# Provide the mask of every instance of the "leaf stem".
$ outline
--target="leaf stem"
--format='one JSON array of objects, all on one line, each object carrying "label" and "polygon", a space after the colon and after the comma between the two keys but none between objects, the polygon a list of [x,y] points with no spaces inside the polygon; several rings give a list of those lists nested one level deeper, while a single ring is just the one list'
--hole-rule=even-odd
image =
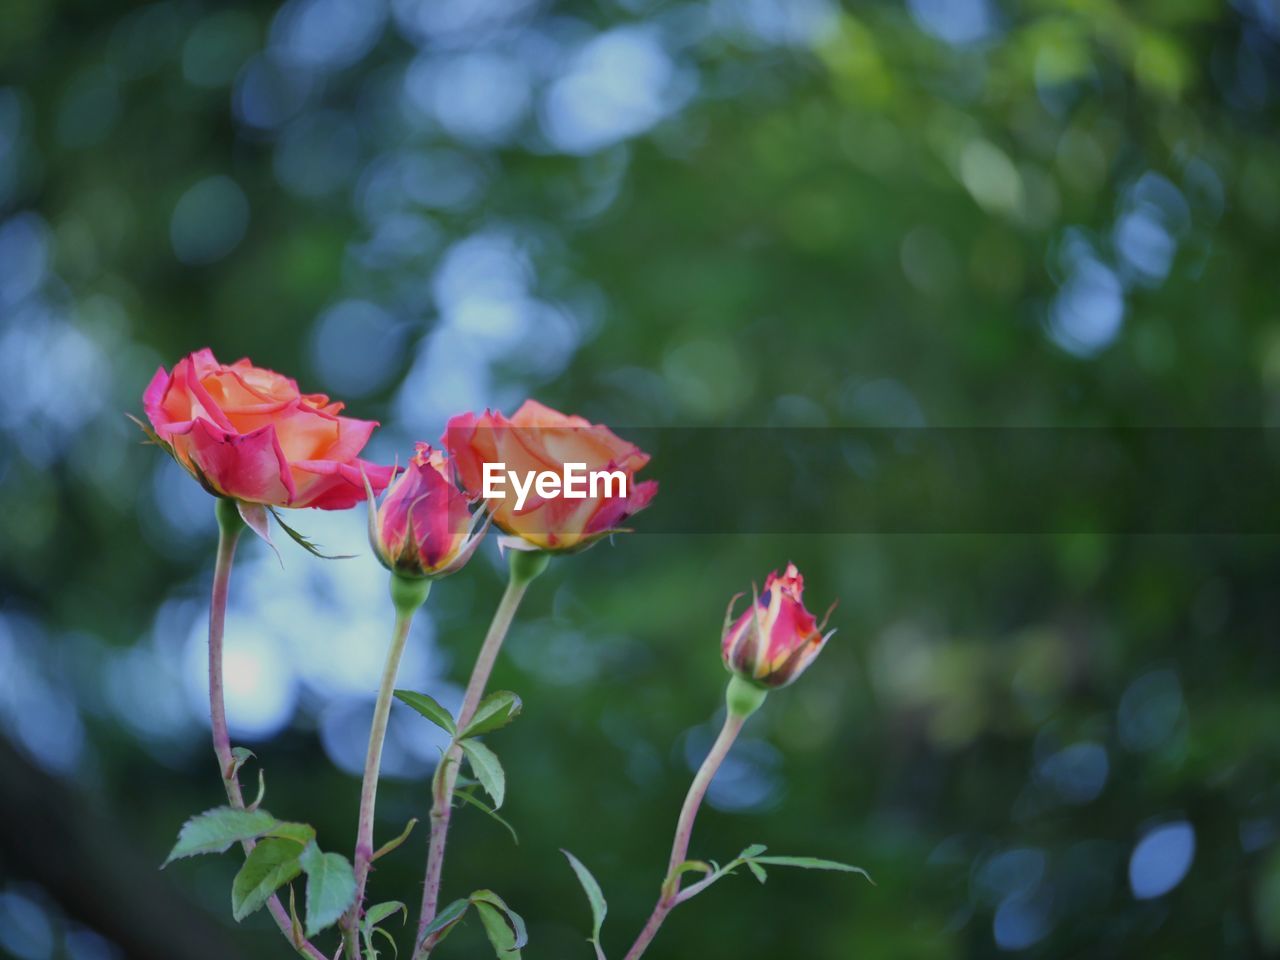
[{"label": "leaf stem", "polygon": [[430,580],[411,580],[392,573],[391,590],[396,612],[395,623],[375,704],[363,776],[359,810],[357,840],[353,858],[356,889],[354,902],[342,921],[343,936],[347,955],[352,960],[359,960],[358,926],[364,903],[364,894],[374,854],[374,821],[380,766],[398,670],[415,613],[426,599],[430,586]]},{"label": "leaf stem", "polygon": [[[475,662],[456,721],[456,729],[461,732],[469,725],[482,698],[495,662],[516,613],[530,583],[545,568],[548,557],[545,553],[533,553],[512,549],[510,559],[509,578]],[[418,945],[414,953],[415,960],[426,957],[437,940],[437,935],[426,936],[427,928],[435,918],[438,907],[443,864],[451,815],[453,797],[462,757],[462,749],[456,736],[439,764],[433,783],[433,805],[430,817],[431,827],[423,897],[417,936]]]},{"label": "leaf stem", "polygon": [[744,706],[734,698],[739,691],[735,677],[730,683],[726,716],[721,731],[694,777],[679,814],[666,876],[662,885],[660,896],[649,919],[623,960],[638,960],[652,941],[672,909],[710,884],[715,874],[684,890],[680,890],[682,872],[678,869],[686,862],[695,820],[708,788],[739,734],[746,720],[764,699],[762,694],[754,704]]},{"label": "leaf stem", "polygon": [[[231,571],[238,539],[245,525],[234,500],[219,497],[215,506],[219,527],[219,538],[212,589],[209,622],[209,679],[210,713],[213,744],[220,774],[230,805],[238,810],[245,807],[226,720],[223,675],[223,640]],[[329,960],[324,954],[307,940],[300,937],[295,941],[291,916],[275,894],[268,899],[268,909],[281,932],[300,955],[316,960]],[[249,839],[242,844],[247,855],[254,849],[255,842]]]}]

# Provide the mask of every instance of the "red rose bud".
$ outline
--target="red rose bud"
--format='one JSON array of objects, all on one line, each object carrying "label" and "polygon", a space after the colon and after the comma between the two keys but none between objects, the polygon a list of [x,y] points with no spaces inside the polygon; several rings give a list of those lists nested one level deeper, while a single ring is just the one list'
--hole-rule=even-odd
[{"label": "red rose bud", "polygon": [[437,578],[456,572],[467,562],[483,537],[487,524],[477,532],[465,495],[448,479],[448,468],[443,454],[424,443],[418,443],[415,454],[406,470],[393,480],[380,507],[375,502],[372,489],[368,490],[371,546],[384,566],[401,576]]},{"label": "red rose bud", "polygon": [[741,593],[731,600],[726,614],[722,645],[722,654],[726,667],[736,675],[760,687],[775,688],[784,686],[795,680],[816,657],[835,630],[823,634],[831,609],[820,625],[802,603],[803,578],[794,564],[789,564],[781,577],[774,571],[766,580],[763,592],[754,597],[751,607],[734,621],[732,610]]}]

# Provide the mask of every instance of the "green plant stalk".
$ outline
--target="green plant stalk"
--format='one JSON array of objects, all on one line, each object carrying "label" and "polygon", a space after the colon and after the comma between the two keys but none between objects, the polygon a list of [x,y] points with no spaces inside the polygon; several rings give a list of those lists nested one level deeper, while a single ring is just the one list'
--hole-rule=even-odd
[{"label": "green plant stalk", "polygon": [[734,675],[730,680],[726,693],[727,710],[724,724],[712,747],[694,777],[679,814],[667,871],[657,903],[641,932],[623,960],[638,960],[652,941],[671,910],[689,897],[682,896],[680,866],[686,862],[695,820],[706,792],[748,718],[764,701],[767,692]]},{"label": "green plant stalk", "polygon": [[[493,667],[515,615],[529,585],[546,567],[549,557],[546,553],[511,550],[508,583],[496,610],[472,671],[456,723],[457,732],[465,731],[483,697]],[[433,805],[430,817],[431,827],[415,958],[425,957],[434,945],[436,939],[425,935],[426,928],[435,918],[438,907],[442,872],[455,788],[462,757],[462,749],[456,736],[438,766],[433,782]]]},{"label": "green plant stalk", "polygon": [[374,825],[377,791],[381,759],[399,667],[414,616],[429,595],[431,580],[411,579],[392,573],[390,583],[392,600],[396,611],[396,618],[374,709],[362,782],[356,845],[353,860],[356,888],[354,902],[342,922],[345,950],[350,960],[359,960],[359,922],[363,910],[365,889],[374,855]]},{"label": "green plant stalk", "polygon": [[[245,526],[235,501],[227,498],[219,498],[214,505],[220,529],[211,598],[209,622],[209,686],[212,738],[221,776],[230,806],[242,810],[245,805],[230,741],[226,718],[223,678],[223,640],[231,571],[238,539]],[[281,932],[300,955],[316,960],[329,960],[324,954],[306,939],[295,940],[291,916],[274,893],[266,905]],[[255,847],[254,841],[248,840],[242,844],[247,856]]]}]

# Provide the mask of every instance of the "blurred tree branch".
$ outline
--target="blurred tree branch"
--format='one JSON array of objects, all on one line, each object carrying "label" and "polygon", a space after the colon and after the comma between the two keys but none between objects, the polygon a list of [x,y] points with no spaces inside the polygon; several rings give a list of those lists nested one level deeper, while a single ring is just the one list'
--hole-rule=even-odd
[{"label": "blurred tree branch", "polygon": [[11,874],[38,882],[68,915],[116,943],[130,960],[225,960],[240,953],[227,935],[208,915],[179,895],[170,882],[121,835],[118,823],[103,815],[73,789],[34,766],[0,736],[0,825],[0,855]]}]

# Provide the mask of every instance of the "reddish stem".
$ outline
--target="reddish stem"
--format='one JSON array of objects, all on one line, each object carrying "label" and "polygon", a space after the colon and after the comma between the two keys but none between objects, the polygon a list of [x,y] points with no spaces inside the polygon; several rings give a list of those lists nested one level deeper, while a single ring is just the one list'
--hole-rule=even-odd
[{"label": "reddish stem", "polygon": [[686,861],[695,820],[706,791],[745,723],[746,715],[731,711],[727,713],[724,724],[713,746],[694,777],[679,815],[666,875],[658,902],[637,939],[625,956],[624,960],[638,960],[655,937],[670,911],[680,902],[680,878],[677,868]]},{"label": "reddish stem", "polygon": [[[508,583],[494,615],[473,669],[456,722],[456,730],[461,733],[471,721],[481,700],[502,645],[529,584],[546,566],[546,554],[523,554],[513,550]],[[418,928],[418,945],[414,954],[415,960],[426,957],[437,941],[436,936],[426,937],[425,930],[437,914],[444,857],[451,817],[452,801],[463,753],[456,737],[442,759],[433,782],[433,806],[431,812],[431,829],[422,905]]]},{"label": "reddish stem", "polygon": [[358,960],[357,928],[363,907],[365,890],[374,854],[374,821],[380,765],[399,666],[417,606],[407,610],[398,608],[392,639],[388,651],[372,721],[362,784],[357,840],[354,855],[354,870],[356,882],[356,893],[352,908],[342,920],[348,955]]},{"label": "reddish stem", "polygon": [[[233,500],[219,499],[216,506],[220,532],[212,590],[209,623],[209,686],[212,739],[221,777],[231,806],[241,810],[245,805],[232,752],[225,710],[223,676],[223,637],[231,571],[238,538],[244,526]],[[317,960],[329,960],[321,951],[305,939],[295,943],[291,916],[274,893],[267,902],[268,909],[281,932],[301,955]],[[254,849],[255,841],[247,840],[242,845],[247,856]]]}]

